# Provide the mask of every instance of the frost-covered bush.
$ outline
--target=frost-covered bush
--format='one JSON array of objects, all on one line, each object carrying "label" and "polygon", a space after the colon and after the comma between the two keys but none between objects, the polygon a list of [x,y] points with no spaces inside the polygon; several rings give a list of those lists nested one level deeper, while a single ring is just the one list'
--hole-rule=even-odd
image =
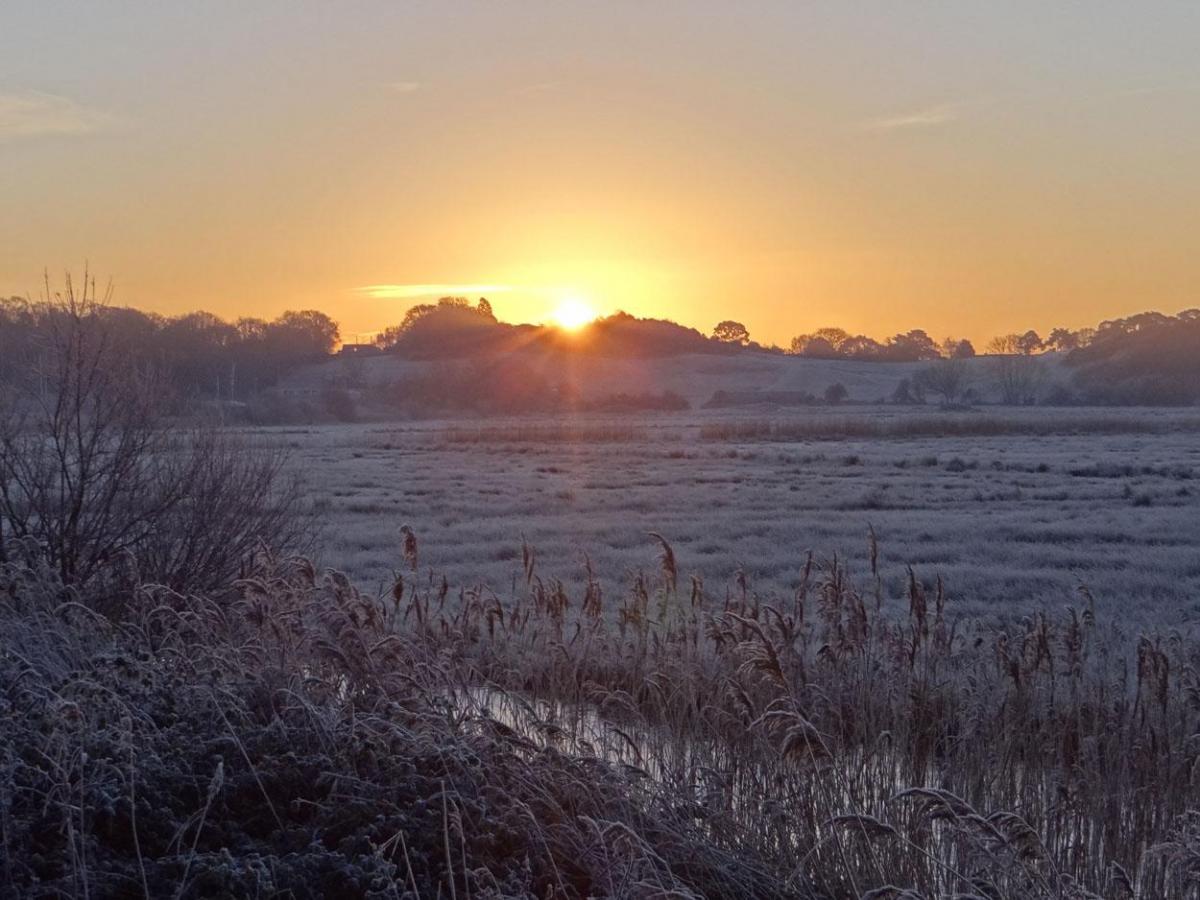
[{"label": "frost-covered bush", "polygon": [[717,840],[674,804],[670,794],[643,774],[591,755],[571,754],[532,740],[491,717],[472,699],[454,651],[437,648],[402,625],[403,588],[386,602],[363,597],[335,572],[319,575],[307,562],[260,557],[231,605],[147,585],[125,600],[119,626],[80,604],[51,568],[0,568],[0,873],[12,896],[566,897],[651,895],[801,897],[806,892],[785,885],[733,835]]},{"label": "frost-covered bush", "polygon": [[1083,609],[1054,622],[1042,615],[999,631],[957,625],[941,585],[910,576],[906,609],[888,609],[876,582],[860,592],[839,564],[807,564],[801,590],[786,603],[760,598],[741,574],[720,598],[682,576],[671,545],[657,535],[661,572],[636,575],[627,593],[607,599],[592,572],[581,595],[540,577],[532,548],[523,550],[524,587],[505,602],[483,590],[452,592],[441,579],[399,580],[382,599],[362,595],[341,574],[263,555],[220,601],[149,585],[134,588],[115,624],[77,600],[50,566],[0,568],[0,870],[15,895],[93,896],[732,897],[986,896],[990,897],[1181,896],[1195,888],[1196,644],[1190,637],[1128,639]]}]

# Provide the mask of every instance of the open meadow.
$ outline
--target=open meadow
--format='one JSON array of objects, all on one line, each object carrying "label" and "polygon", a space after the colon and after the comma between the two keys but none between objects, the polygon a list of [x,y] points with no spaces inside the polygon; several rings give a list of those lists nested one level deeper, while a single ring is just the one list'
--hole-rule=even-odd
[{"label": "open meadow", "polygon": [[702,577],[709,591],[719,593],[741,573],[763,595],[788,596],[799,584],[807,555],[844,558],[860,577],[867,566],[869,530],[876,534],[889,597],[904,594],[906,564],[927,584],[941,576],[956,614],[995,620],[1079,604],[1081,587],[1091,594],[1099,611],[1134,623],[1173,626],[1197,619],[1200,606],[1200,418],[1187,411],[1047,409],[955,413],[848,406],[845,410],[746,414],[739,418],[715,412],[562,418],[448,420],[259,430],[255,440],[285,444],[323,523],[321,560],[365,587],[386,590],[403,565],[400,528],[408,524],[418,537],[420,570],[447,576],[453,588],[483,586],[505,597],[523,573],[523,541],[537,554],[540,574],[576,589],[584,583],[586,561],[609,590],[627,586],[636,571],[656,566],[655,531],[671,542],[681,572]]},{"label": "open meadow", "polygon": [[396,3],[89,3],[0,3],[0,878],[1,900],[1200,900],[1200,3]]}]

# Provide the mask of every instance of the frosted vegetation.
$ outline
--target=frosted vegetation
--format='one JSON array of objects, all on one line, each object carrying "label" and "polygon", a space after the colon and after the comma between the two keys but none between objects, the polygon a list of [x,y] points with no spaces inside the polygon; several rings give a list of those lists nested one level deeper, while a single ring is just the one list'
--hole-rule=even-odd
[{"label": "frosted vegetation", "polygon": [[[789,409],[784,395],[691,408],[596,412],[574,402],[546,416],[445,418],[280,428],[222,427],[228,403],[201,417],[109,330],[111,311],[67,289],[5,380],[0,427],[0,879],[13,896],[125,897],[792,898],[799,900],[1077,900],[1200,896],[1200,643],[1197,638],[1200,421],[1193,409],[965,408],[841,405],[852,392],[823,391]],[[311,343],[290,343],[321,320],[305,315],[273,323],[260,339],[290,349],[275,362],[303,380]],[[704,366],[723,379],[740,357],[724,350]],[[870,365],[846,360],[785,360],[788,366]]]},{"label": "frosted vegetation", "polygon": [[1090,589],[1101,612],[1148,625],[1177,625],[1194,620],[1200,609],[1200,416],[1186,412],[1034,411],[933,416],[873,410],[829,418],[828,414],[737,419],[691,414],[485,423],[424,423],[412,426],[339,426],[254,433],[257,441],[287,443],[325,522],[322,559],[366,586],[387,586],[396,567],[397,527],[404,521],[419,526],[426,562],[458,585],[508,590],[520,570],[521,537],[538,548],[544,572],[578,588],[588,557],[610,590],[618,588],[654,554],[644,535],[655,530],[670,538],[682,567],[718,586],[740,571],[763,593],[787,597],[798,585],[805,554],[849,557],[854,573],[872,527],[893,570],[884,587],[890,596],[902,594],[905,564],[926,580],[944,577],[955,614],[995,621],[1076,602],[1080,587]]}]

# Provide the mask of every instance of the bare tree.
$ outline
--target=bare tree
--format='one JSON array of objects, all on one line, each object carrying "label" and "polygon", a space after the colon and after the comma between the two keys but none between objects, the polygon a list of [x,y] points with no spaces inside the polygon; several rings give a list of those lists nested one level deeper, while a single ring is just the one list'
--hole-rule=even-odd
[{"label": "bare tree", "polygon": [[991,361],[991,367],[1003,403],[1013,405],[1029,405],[1036,402],[1038,393],[1045,379],[1045,372],[1042,362],[1031,355],[1019,354],[1007,354],[994,357]]},{"label": "bare tree", "polygon": [[68,276],[65,291],[46,301],[53,311],[41,344],[32,347],[0,399],[0,564],[34,554],[55,568],[66,584],[88,588],[122,561],[137,568],[139,576],[182,590],[219,586],[260,542],[277,546],[298,542],[305,530],[298,489],[282,479],[284,460],[277,452],[243,447],[220,431],[173,429],[163,414],[166,398],[159,382],[148,371],[133,364],[112,340],[94,284],[86,275],[80,292]]},{"label": "bare tree", "polygon": [[1001,398],[1002,403],[1013,405],[1028,405],[1036,402],[1038,393],[1045,379],[1045,369],[1042,362],[1033,355],[1044,347],[1043,343],[1036,333],[1031,330],[1021,334],[1009,334],[994,338],[988,345],[988,350],[993,356],[991,366]]},{"label": "bare tree", "polygon": [[1018,355],[1031,356],[1045,349],[1046,345],[1035,331],[1029,330],[1022,334],[1008,334],[995,337],[989,342],[988,349],[989,353],[1000,355]]},{"label": "bare tree", "polygon": [[971,374],[968,364],[960,357],[949,357],[938,361],[916,373],[914,380],[924,390],[940,396],[944,405],[949,406],[956,402],[968,388]]}]

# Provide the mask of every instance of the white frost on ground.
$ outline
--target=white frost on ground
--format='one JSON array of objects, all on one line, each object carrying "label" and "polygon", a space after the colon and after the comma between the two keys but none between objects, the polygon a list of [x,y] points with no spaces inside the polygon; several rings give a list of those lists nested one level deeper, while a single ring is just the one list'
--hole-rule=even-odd
[{"label": "white frost on ground", "polygon": [[[701,438],[698,424],[714,421],[712,413],[587,418],[579,428],[633,427],[628,440],[569,442],[520,437],[527,424],[430,422],[258,430],[263,439],[287,443],[325,520],[321,560],[365,584],[385,588],[402,565],[399,528],[409,523],[419,537],[421,570],[447,574],[453,587],[486,584],[504,598],[520,573],[522,535],[537,549],[539,575],[579,585],[586,552],[608,591],[619,590],[637,568],[653,569],[659,551],[645,533],[659,531],[673,544],[683,576],[700,574],[711,591],[722,592],[739,565],[762,594],[792,592],[808,551],[851,557],[864,587],[868,525],[878,533],[888,594],[900,597],[907,563],[929,582],[940,573],[960,613],[989,617],[1080,603],[1079,584],[1089,587],[1101,611],[1129,620],[1174,624],[1200,615],[1200,436],[1196,432],[972,437],[938,437],[743,443]],[[491,429],[481,441],[454,440],[454,427]],[[1057,417],[1083,412],[1036,410],[1018,414]]]}]

